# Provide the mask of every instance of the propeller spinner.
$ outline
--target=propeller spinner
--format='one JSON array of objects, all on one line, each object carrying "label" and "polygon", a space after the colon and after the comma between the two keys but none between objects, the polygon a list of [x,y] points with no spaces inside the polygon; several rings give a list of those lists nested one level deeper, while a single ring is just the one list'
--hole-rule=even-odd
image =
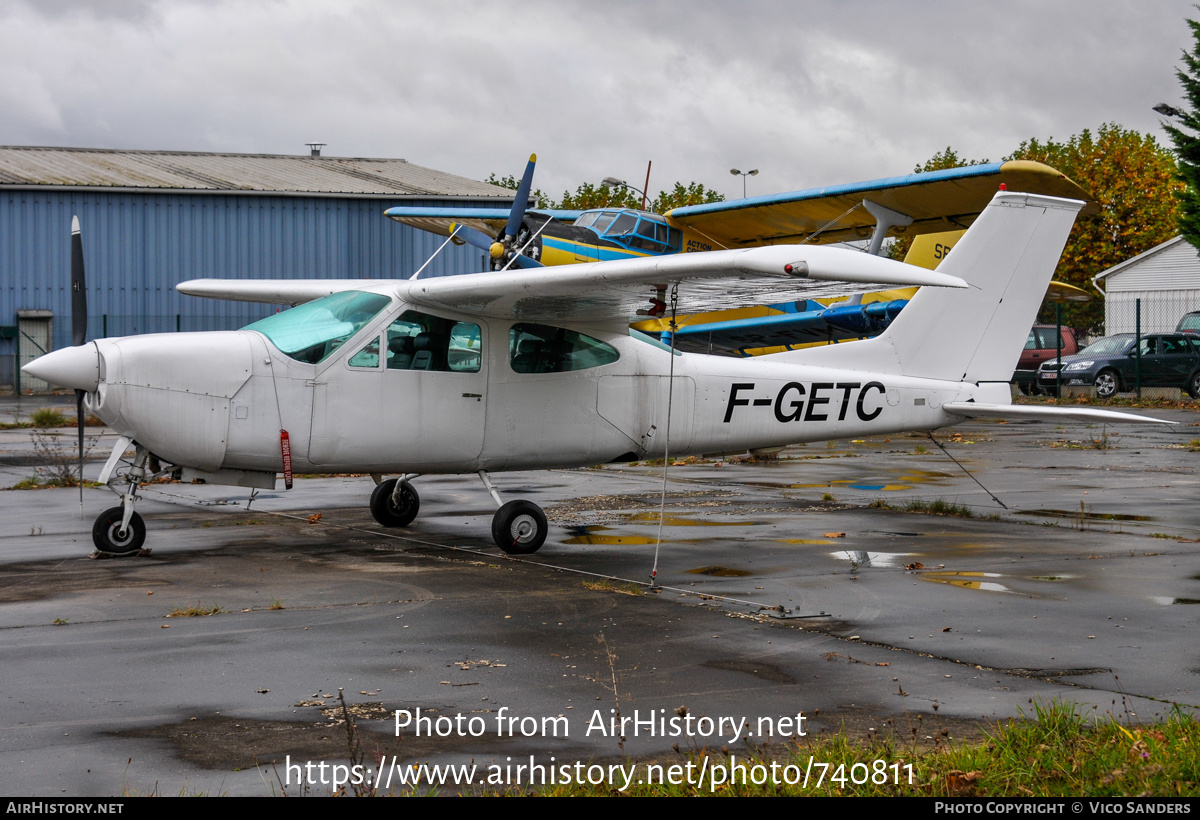
[{"label": "propeller spinner", "polygon": [[456,238],[488,252],[494,270],[502,270],[513,265],[523,268],[543,267],[536,259],[521,252],[530,239],[530,232],[524,224],[536,161],[536,154],[531,154],[515,196],[508,220],[502,233],[493,238],[480,231],[464,225],[451,225],[451,231]]}]

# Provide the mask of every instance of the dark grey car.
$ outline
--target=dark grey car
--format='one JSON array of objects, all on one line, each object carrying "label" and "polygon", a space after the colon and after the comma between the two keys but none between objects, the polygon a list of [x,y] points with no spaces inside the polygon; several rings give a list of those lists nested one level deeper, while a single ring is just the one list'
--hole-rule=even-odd
[{"label": "dark grey car", "polygon": [[1181,334],[1145,334],[1135,350],[1135,334],[1118,334],[1101,339],[1073,356],[1063,356],[1061,374],[1056,360],[1044,362],[1039,368],[1037,384],[1043,391],[1053,391],[1055,382],[1061,376],[1063,385],[1093,385],[1099,398],[1109,398],[1119,392],[1134,389],[1140,367],[1140,382],[1143,387],[1177,387],[1187,391],[1194,398],[1200,397],[1200,347],[1193,339]]}]

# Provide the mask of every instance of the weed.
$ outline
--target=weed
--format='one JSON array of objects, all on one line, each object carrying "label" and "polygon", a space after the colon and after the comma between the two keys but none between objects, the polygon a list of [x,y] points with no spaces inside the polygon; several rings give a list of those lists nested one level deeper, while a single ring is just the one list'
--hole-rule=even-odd
[{"label": "weed", "polygon": [[275,611],[280,610],[284,610],[285,607],[280,598],[274,598],[268,607],[268,610]]},{"label": "weed", "polygon": [[1197,439],[1193,439],[1185,445],[1186,449],[1193,452],[1200,452],[1200,438],[1195,438]]},{"label": "weed", "polygon": [[916,455],[924,455],[929,453],[928,449],[923,445],[919,444],[914,447],[913,454]]},{"label": "weed", "polygon": [[827,502],[832,502],[836,500],[833,494],[827,492],[822,494],[821,500]]},{"label": "weed", "polygon": [[[49,432],[42,424],[36,424],[37,428],[30,433],[35,453],[41,463],[37,466],[35,483],[31,485],[21,482],[20,489],[31,489],[39,486],[58,487],[75,487],[79,485],[79,453],[76,452],[75,437],[62,435],[56,432]],[[84,447],[83,458],[86,459],[97,442],[98,436],[84,437]],[[34,415],[45,412],[52,412],[61,417],[57,411],[36,411]]]},{"label": "weed", "polygon": [[960,505],[940,499],[929,501],[914,499],[906,504],[902,509],[906,512],[922,513],[969,518],[974,518],[974,513],[965,505]]},{"label": "weed", "polygon": [[220,614],[227,611],[218,605],[209,607],[199,602],[194,606],[190,606],[185,608],[177,608],[171,611],[166,617],[199,617]]},{"label": "weed", "polygon": [[40,429],[56,428],[65,426],[69,419],[63,413],[56,409],[50,408],[44,408],[32,412],[29,419],[34,427]]},{"label": "weed", "polygon": [[643,594],[643,588],[639,585],[627,582],[619,582],[608,578],[599,580],[586,580],[581,584],[587,589],[601,591],[607,591],[630,595],[639,596]]},{"label": "weed", "polygon": [[65,618],[60,617],[53,620],[53,625],[59,626],[64,625],[68,625],[69,621]]},{"label": "weed", "polygon": [[868,505],[869,508],[874,509],[894,509],[884,498],[875,498]]}]

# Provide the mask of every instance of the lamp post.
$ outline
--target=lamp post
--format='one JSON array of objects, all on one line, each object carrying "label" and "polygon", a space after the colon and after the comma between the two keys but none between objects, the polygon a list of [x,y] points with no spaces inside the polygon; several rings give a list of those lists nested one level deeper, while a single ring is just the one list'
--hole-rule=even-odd
[{"label": "lamp post", "polygon": [[601,182],[602,187],[625,188],[633,190],[642,195],[643,199],[643,208],[647,198],[646,193],[624,181],[613,177],[605,177]]},{"label": "lamp post", "polygon": [[756,169],[746,172],[742,172],[738,169],[734,168],[729,172],[733,175],[738,175],[742,177],[743,181],[743,198],[746,198],[746,177],[756,175],[760,172]]}]

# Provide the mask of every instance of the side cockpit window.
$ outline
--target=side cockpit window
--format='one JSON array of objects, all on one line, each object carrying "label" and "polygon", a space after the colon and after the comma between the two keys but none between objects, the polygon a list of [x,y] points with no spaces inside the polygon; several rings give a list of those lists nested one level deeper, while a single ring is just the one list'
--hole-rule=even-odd
[{"label": "side cockpit window", "polygon": [[596,367],[617,361],[620,355],[615,348],[597,339],[574,331],[542,325],[522,323],[513,325],[510,331],[510,365],[515,373],[562,373]]},{"label": "side cockpit window", "polygon": [[481,368],[482,338],[480,325],[448,319],[410,310],[402,314],[385,329],[386,369],[452,372],[479,372]]}]

